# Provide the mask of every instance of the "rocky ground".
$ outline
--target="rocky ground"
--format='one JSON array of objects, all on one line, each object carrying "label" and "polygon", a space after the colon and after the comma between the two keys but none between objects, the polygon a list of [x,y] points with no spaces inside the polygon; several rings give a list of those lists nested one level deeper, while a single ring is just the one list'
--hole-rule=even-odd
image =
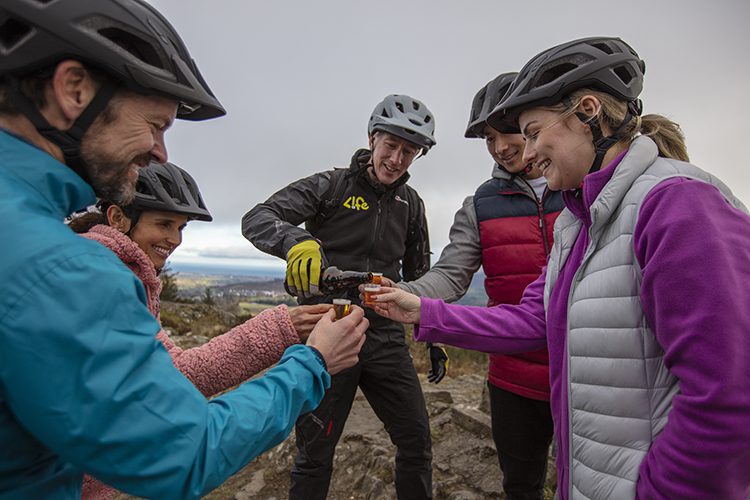
[{"label": "rocky ground", "polygon": [[[424,348],[412,346],[412,353],[419,372],[431,422],[433,445],[433,492],[436,499],[460,500],[505,498],[501,485],[502,478],[491,433],[485,387],[484,367],[467,372],[458,369],[460,352],[452,352],[451,374],[465,373],[455,377],[448,376],[438,385],[427,383],[424,374],[426,370]],[[362,394],[358,393],[337,449],[328,500],[368,499],[373,500],[395,499],[394,478],[394,463],[395,449],[383,427]],[[280,500],[288,497],[289,473],[296,450],[293,433],[288,439],[251,463],[206,497],[210,499],[263,500]],[[185,349],[201,345],[236,322],[236,318],[213,307],[164,303],[162,309],[162,322],[171,329],[173,341]],[[545,498],[553,499],[555,474],[554,461],[550,458]],[[121,494],[119,500],[130,498]]]},{"label": "rocky ground", "polygon": [[[465,500],[476,499],[500,499],[504,497],[494,444],[491,439],[488,414],[481,409],[483,377],[475,375],[466,375],[456,378],[447,378],[437,386],[422,381],[430,415],[433,440],[433,486],[435,499]],[[395,499],[393,458],[395,450],[381,424],[370,408],[362,394],[358,393],[336,453],[333,477],[328,498],[332,500],[366,499],[375,500]],[[280,500],[288,497],[289,472],[295,452],[293,435],[286,441],[257,459],[205,498],[211,499],[264,500]],[[546,498],[552,498],[554,489],[554,464],[551,459]]]}]

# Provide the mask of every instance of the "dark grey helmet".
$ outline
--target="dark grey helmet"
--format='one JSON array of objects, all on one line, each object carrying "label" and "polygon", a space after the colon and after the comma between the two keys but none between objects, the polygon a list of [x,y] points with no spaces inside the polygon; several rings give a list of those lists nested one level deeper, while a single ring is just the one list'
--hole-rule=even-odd
[{"label": "dark grey helmet", "polygon": [[465,138],[479,138],[483,137],[483,130],[487,123],[486,121],[489,114],[497,105],[508,90],[518,73],[514,72],[501,74],[481,88],[474,97],[472,104],[469,121],[465,134]]},{"label": "dark grey helmet", "polygon": [[1,0],[0,10],[0,79],[10,76],[20,78],[36,70],[53,65],[66,58],[76,59],[103,71],[136,93],[161,95],[179,102],[178,118],[201,120],[224,115],[225,111],[204,80],[177,32],[158,11],[143,0]]},{"label": "dark grey helmet", "polygon": [[632,104],[632,109],[640,112],[641,107],[638,97],[642,90],[645,70],[645,64],[631,47],[619,38],[609,37],[590,37],[565,43],[543,51],[528,62],[522,69],[503,100],[487,117],[487,124],[498,130],[518,129],[517,119],[520,112],[531,107],[554,105],[561,102],[576,89],[588,87],[605,92]]},{"label": "dark grey helmet", "polygon": [[206,207],[195,180],[184,170],[169,162],[163,164],[152,162],[146,167],[140,169],[137,183],[135,197],[127,208],[140,212],[151,210],[174,212],[186,215],[192,220],[213,221],[212,217]]},{"label": "dark grey helmet", "polygon": [[433,115],[422,102],[407,95],[392,95],[388,96],[376,106],[371,115],[368,125],[368,136],[377,131],[383,131],[397,136],[421,147],[425,153],[436,144],[434,136],[435,124]]}]

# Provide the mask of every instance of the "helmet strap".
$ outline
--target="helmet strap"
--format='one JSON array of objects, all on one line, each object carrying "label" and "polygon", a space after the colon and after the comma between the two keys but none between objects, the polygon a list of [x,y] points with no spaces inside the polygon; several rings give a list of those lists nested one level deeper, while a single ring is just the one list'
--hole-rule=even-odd
[{"label": "helmet strap", "polygon": [[622,133],[624,129],[634,117],[629,106],[623,121],[611,136],[604,136],[602,132],[598,116],[590,117],[580,112],[575,113],[581,122],[588,125],[592,133],[592,140],[595,150],[595,157],[590,168],[588,173],[592,173],[600,170],[604,157],[609,149],[622,139]]},{"label": "helmet strap", "polygon": [[118,88],[112,82],[104,81],[92,100],[68,130],[62,131],[52,126],[29,99],[20,90],[20,83],[18,79],[9,76],[9,92],[14,104],[26,117],[43,137],[60,148],[63,154],[65,164],[87,183],[91,184],[86,165],[81,156],[80,152],[81,142],[86,131],[94,121],[104,110]]}]

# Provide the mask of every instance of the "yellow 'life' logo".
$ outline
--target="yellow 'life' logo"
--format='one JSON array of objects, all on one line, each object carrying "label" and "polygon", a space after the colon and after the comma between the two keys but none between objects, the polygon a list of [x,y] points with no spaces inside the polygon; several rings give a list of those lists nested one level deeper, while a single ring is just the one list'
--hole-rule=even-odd
[{"label": "yellow 'life' logo", "polygon": [[366,202],[363,197],[359,196],[350,196],[344,201],[343,206],[350,209],[359,211],[362,210],[368,210],[369,206]]}]

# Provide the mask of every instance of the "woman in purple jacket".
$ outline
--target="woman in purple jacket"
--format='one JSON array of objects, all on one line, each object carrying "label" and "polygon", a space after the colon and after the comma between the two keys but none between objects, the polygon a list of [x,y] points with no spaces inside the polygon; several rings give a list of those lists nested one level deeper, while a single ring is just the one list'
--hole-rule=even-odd
[{"label": "woman in purple jacket", "polygon": [[554,243],[545,272],[526,289],[520,304],[485,308],[449,305],[392,288],[380,296],[374,310],[392,319],[418,324],[416,340],[439,342],[492,353],[515,353],[548,346],[550,361],[551,401],[558,451],[558,491],[560,498],[747,499],[750,492],[750,289],[750,219],[745,208],[718,179],[688,163],[680,127],[659,115],[640,116],[644,65],[634,50],[620,39],[601,37],[571,41],[540,53],[523,68],[505,97],[487,120],[498,131],[520,130],[526,139],[524,159],[540,167],[551,189],[562,190],[566,208],[555,222]]}]

